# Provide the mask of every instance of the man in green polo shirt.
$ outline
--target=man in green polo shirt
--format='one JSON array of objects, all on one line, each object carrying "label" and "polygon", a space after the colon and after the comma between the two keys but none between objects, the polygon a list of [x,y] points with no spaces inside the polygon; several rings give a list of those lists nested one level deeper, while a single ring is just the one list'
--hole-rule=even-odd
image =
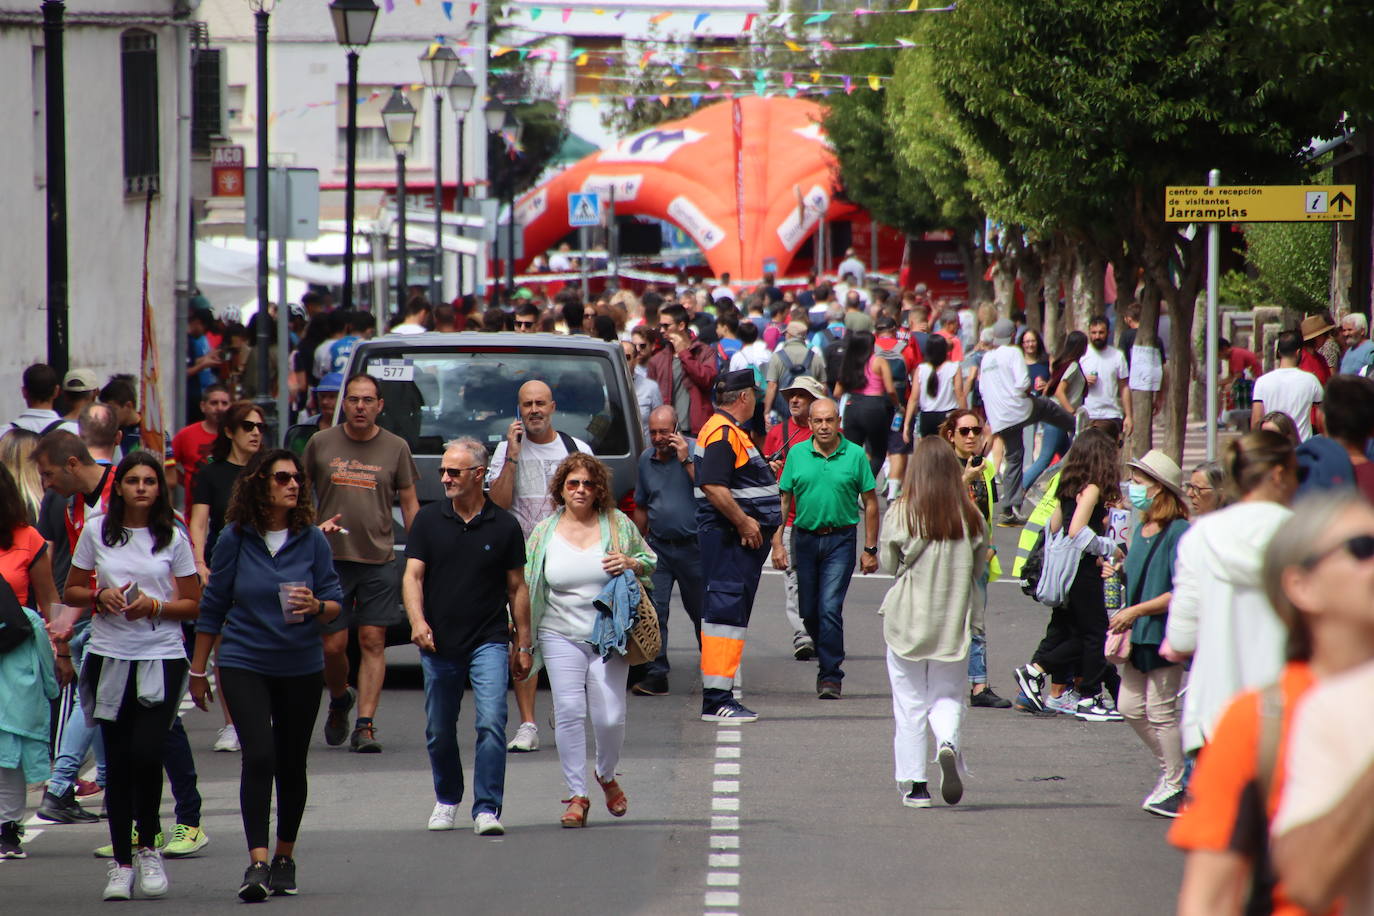
[{"label": "man in green polo shirt", "polygon": [[[838,406],[832,399],[820,398],[812,404],[810,415],[811,439],[790,449],[779,484],[784,518],[795,500],[792,552],[797,572],[799,613],[816,646],[819,662],[817,693],[819,699],[840,699],[843,675],[844,645],[842,611],[856,556],[856,534],[862,498],[865,534],[860,566],[864,575],[876,571],[879,518],[874,477],[863,449],[840,435]],[[780,529],[773,537],[773,565],[784,570],[788,567],[788,553]]]}]

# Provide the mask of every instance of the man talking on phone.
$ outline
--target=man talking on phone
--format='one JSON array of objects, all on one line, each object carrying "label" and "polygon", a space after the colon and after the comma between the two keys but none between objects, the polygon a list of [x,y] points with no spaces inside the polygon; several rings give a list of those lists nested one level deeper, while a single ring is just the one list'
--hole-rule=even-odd
[{"label": "man talking on phone", "polygon": [[[556,430],[553,423],[556,407],[550,387],[544,381],[532,380],[521,385],[517,397],[519,418],[509,425],[506,439],[495,448],[486,477],[490,498],[497,506],[512,511],[526,540],[537,523],[552,513],[554,507],[549,492],[549,483],[559,464],[575,450],[592,455],[592,449],[586,442]],[[536,678],[529,678],[515,683],[515,693],[521,722],[512,741],[507,746],[512,753],[538,751],[539,743],[535,714]]]}]

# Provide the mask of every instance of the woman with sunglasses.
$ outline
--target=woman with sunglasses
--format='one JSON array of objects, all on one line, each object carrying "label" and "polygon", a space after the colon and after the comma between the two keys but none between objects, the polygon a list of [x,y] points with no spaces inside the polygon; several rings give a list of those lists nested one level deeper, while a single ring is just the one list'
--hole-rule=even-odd
[{"label": "woman with sunglasses", "polygon": [[80,678],[81,705],[89,723],[100,725],[106,756],[106,807],[113,854],[104,895],[105,900],[128,900],[133,894],[136,862],[139,889],[144,896],[163,896],[169,887],[160,853],[155,847],[162,794],[163,750],[187,682],[187,659],[180,622],[197,617],[201,586],[188,538],[177,526],[160,457],[140,449],[126,456],[116,468],[106,513],[88,519],[76,544],[63,596],[68,606],[95,610]]},{"label": "woman with sunglasses", "polygon": [[[211,575],[202,599],[190,675],[191,699],[203,710],[214,699],[206,671],[212,647],[219,641],[219,680],[223,703],[233,715],[242,748],[240,802],[250,861],[238,893],[245,902],[262,901],[270,894],[296,894],[294,848],[307,797],[306,757],[321,698],[324,662],[319,630],[312,622],[333,620],[341,610],[342,593],[327,540],[314,523],[314,505],[300,460],[289,450],[275,449],[253,456],[234,486],[222,535],[215,548]],[[273,782],[277,787],[277,843],[269,867],[267,842]]]},{"label": "woman with sunglasses", "polygon": [[615,776],[625,735],[625,702],[629,665],[625,657],[610,649],[600,654],[592,641],[600,612],[592,603],[613,578],[630,569],[643,589],[648,589],[657,558],[630,519],[614,507],[610,470],[590,454],[576,453],[563,460],[550,481],[550,494],[557,509],[534,528],[528,539],[526,572],[531,608],[531,626],[537,637],[531,675],[546,664],[554,702],[555,730],[560,761],[570,793],[560,825],[570,828],[585,827],[590,804],[586,782],[586,723],[590,717],[596,748],[595,776],[604,793],[607,810],[615,817],[624,817],[629,803]]},{"label": "woman with sunglasses", "polygon": [[1285,632],[1262,588],[1260,560],[1267,543],[1293,515],[1287,507],[1297,491],[1297,458],[1292,442],[1279,433],[1258,429],[1228,444],[1222,462],[1236,503],[1198,519],[1180,542],[1165,638],[1176,657],[1193,657],[1182,722],[1184,752],[1194,753],[1208,741],[1223,707],[1237,692],[1272,682],[1282,665]]},{"label": "woman with sunglasses", "polygon": [[[210,570],[209,561],[222,528],[235,481],[252,456],[261,448],[266,428],[261,410],[252,402],[240,400],[230,405],[222,417],[216,438],[213,442],[210,459],[197,470],[192,496],[189,524],[191,544],[202,583],[208,581]],[[224,722],[213,745],[215,751],[234,752],[239,750],[239,741],[227,706],[223,710]]]}]

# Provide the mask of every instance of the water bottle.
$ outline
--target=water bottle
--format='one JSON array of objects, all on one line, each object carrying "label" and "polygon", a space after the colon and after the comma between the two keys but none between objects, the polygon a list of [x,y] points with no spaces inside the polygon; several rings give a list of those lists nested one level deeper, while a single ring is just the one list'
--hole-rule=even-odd
[{"label": "water bottle", "polygon": [[902,411],[897,411],[894,415],[894,417],[890,427],[892,432],[901,432],[903,425],[904,416]]},{"label": "water bottle", "polygon": [[1124,608],[1125,594],[1125,588],[1123,580],[1119,573],[1104,580],[1104,598],[1107,612],[1109,616]]}]

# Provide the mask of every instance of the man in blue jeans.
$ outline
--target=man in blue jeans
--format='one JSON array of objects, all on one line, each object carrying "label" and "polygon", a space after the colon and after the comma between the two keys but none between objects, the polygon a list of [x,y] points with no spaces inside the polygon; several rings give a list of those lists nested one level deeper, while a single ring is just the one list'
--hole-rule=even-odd
[{"label": "man in blue jeans", "polygon": [[633,683],[630,691],[643,697],[668,695],[669,664],[667,659],[669,606],[673,584],[677,583],[680,599],[695,629],[699,646],[704,582],[700,551],[696,535],[696,500],[694,494],[694,470],[691,455],[696,440],[679,434],[677,413],[672,406],[664,405],[650,412],[648,428],[651,444],[638,458],[638,477],[635,495],[634,520],[659,560],[652,576],[652,598],[658,619],[661,637],[661,649],[657,658],[645,665],[643,677]]},{"label": "man in blue jeans", "polygon": [[[419,647],[425,686],[426,738],[437,801],[427,825],[430,830],[452,830],[465,785],[457,740],[457,723],[464,686],[471,681],[476,704],[476,738],[472,813],[475,833],[485,836],[502,836],[501,812],[506,765],[507,670],[520,682],[530,675],[533,657],[529,596],[524,577],[525,547],[522,531],[514,516],[491,501],[482,490],[489,459],[484,445],[467,437],[448,444],[438,469],[447,499],[421,507],[410,528],[401,592],[414,643]],[[511,621],[515,631],[515,652],[509,650]]]},{"label": "man in blue jeans", "polygon": [[[822,397],[812,404],[810,414],[812,438],[790,450],[779,484],[784,519],[793,500],[796,504],[792,552],[797,572],[799,613],[816,646],[819,662],[817,693],[818,699],[840,699],[844,663],[843,604],[854,568],[860,498],[863,504],[864,544],[859,566],[864,574],[876,571],[879,518],[874,479],[869,460],[861,447],[840,435],[838,406],[832,399]],[[780,530],[773,537],[773,565],[780,570],[788,567],[788,554]]]}]

